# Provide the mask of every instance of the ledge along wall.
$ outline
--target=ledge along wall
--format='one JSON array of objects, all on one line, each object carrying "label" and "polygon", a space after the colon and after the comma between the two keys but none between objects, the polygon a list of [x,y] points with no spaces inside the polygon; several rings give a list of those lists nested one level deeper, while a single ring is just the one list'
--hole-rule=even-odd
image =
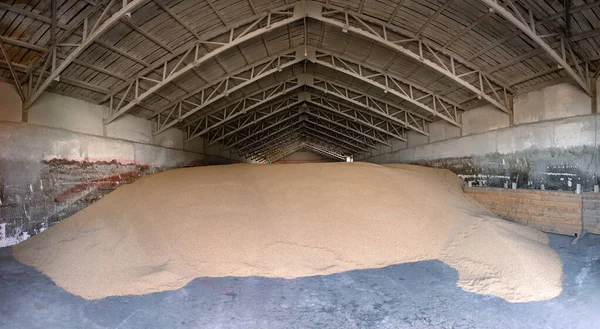
[{"label": "ledge along wall", "polygon": [[56,94],[46,93],[29,110],[27,123],[20,122],[22,111],[20,99],[11,85],[0,83],[0,173],[0,247],[12,245],[44,230],[50,226],[93,203],[122,184],[131,183],[143,175],[170,169],[193,166],[224,164],[246,161],[227,152],[221,152],[219,144],[204,148],[204,141],[199,139],[184,143],[184,133],[174,128],[156,136],[152,134],[152,122],[134,116],[126,116],[106,126],[102,120],[107,108],[90,103]]},{"label": "ledge along wall", "polygon": [[591,233],[600,234],[600,193],[586,192],[578,195],[572,192],[548,191],[525,189],[514,189],[475,187],[465,187],[464,191],[491,211],[500,216],[547,232],[575,236],[586,230]]},{"label": "ledge along wall", "polygon": [[[592,192],[598,180],[600,146],[598,142],[600,121],[596,111],[599,99],[590,97],[572,84],[563,83],[516,96],[514,100],[513,124],[508,115],[490,106],[483,106],[462,113],[462,128],[456,127],[441,121],[431,122],[429,137],[410,131],[407,142],[396,141],[389,147],[385,146],[355,158],[359,161],[378,163],[409,163],[451,170],[466,181],[473,181],[473,185],[502,188],[516,182],[519,189],[540,189],[542,183],[546,190],[563,191],[572,195],[580,183],[584,192]],[[501,216],[537,227],[547,231],[572,235],[573,226],[552,228],[552,223],[540,226],[539,222],[550,220],[541,213],[532,213],[525,219],[507,211],[500,211],[498,207],[511,205],[510,192],[495,193],[498,206],[479,200]],[[582,211],[580,206],[577,216],[580,220],[578,233],[581,229]],[[590,215],[594,210],[582,210]],[[595,204],[589,200],[588,208]],[[549,192],[539,191],[538,195]]]}]

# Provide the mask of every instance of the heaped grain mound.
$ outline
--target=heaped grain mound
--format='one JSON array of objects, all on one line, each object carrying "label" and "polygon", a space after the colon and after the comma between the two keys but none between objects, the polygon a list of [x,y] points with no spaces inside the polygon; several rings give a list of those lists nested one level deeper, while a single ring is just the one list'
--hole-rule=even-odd
[{"label": "heaped grain mound", "polygon": [[404,165],[383,166],[363,163],[272,165],[233,165],[180,169],[147,176],[130,185],[122,186],[103,199],[42,233],[14,247],[15,257],[21,262],[34,266],[67,290],[88,300],[117,295],[140,294],[179,288],[199,276],[257,276],[290,278],[328,274],[351,270],[382,267],[393,264],[438,259],[459,271],[458,286],[467,291],[498,296],[512,302],[518,302],[550,299],[560,294],[562,269],[559,257],[548,245],[548,238],[541,232],[496,218],[462,193],[461,180],[447,171]]}]

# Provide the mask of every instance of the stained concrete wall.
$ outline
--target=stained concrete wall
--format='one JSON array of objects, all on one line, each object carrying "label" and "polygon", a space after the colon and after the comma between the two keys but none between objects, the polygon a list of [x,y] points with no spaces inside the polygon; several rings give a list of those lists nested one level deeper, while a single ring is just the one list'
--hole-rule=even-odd
[{"label": "stained concrete wall", "polygon": [[233,163],[244,159],[220,150],[220,145],[213,145],[210,155],[205,153],[203,138],[184,143],[184,132],[171,128],[155,137],[152,132],[153,125],[151,121],[129,115],[125,115],[106,126],[102,123],[107,114],[107,108],[69,97],[46,92],[28,111],[28,123],[21,123],[22,103],[12,85],[0,84],[0,191],[0,247],[14,244],[46,228],[91,204],[120,185],[132,182],[144,175],[164,170],[182,167]]},{"label": "stained concrete wall", "polygon": [[0,204],[0,219],[4,232],[0,238],[0,247],[13,244],[44,229],[92,203],[122,184],[130,183],[141,176],[159,171],[181,167],[233,163],[230,159],[143,143],[108,138],[73,132],[67,130],[22,123],[0,122]]},{"label": "stained concrete wall", "polygon": [[200,153],[205,153],[204,147],[205,143],[204,144],[204,139],[200,138],[198,138],[185,142],[184,143],[184,149],[190,151]]},{"label": "stained concrete wall", "polygon": [[[408,148],[399,150],[364,156],[363,161],[379,163],[413,163],[450,169],[466,180],[473,180],[486,186],[503,187],[506,182],[517,182],[519,188],[539,188],[543,183],[546,189],[574,191],[577,183],[582,184],[584,190],[591,191],[597,182],[599,144],[598,139],[598,129],[600,125],[600,117],[591,114],[591,98],[570,84],[560,84],[539,91],[517,96],[514,104],[515,122],[521,122],[510,127],[508,115],[490,106],[486,106],[465,112],[462,116],[462,136],[448,139],[437,140],[446,137],[444,132],[433,132],[434,128],[430,127],[430,139],[438,141],[416,146],[409,139]],[[443,125],[436,122],[431,126]]]},{"label": "stained concrete wall", "polygon": [[366,159],[366,161],[378,163],[416,163],[429,166],[448,168],[467,180],[480,181],[487,186],[503,187],[506,181],[517,181],[519,187],[539,187],[543,183],[547,189],[564,190],[574,190],[577,183],[583,184],[585,190],[591,190],[597,182],[596,172],[599,161],[593,155],[594,150],[599,153],[598,145],[595,141],[597,137],[596,127],[600,126],[600,117],[593,115],[588,115],[509,127],[488,132],[433,143],[379,155]]}]

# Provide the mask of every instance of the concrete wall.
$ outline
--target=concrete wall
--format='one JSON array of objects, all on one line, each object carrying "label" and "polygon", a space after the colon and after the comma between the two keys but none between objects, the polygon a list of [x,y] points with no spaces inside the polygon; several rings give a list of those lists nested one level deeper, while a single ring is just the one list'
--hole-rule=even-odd
[{"label": "concrete wall", "polygon": [[461,128],[442,120],[434,122],[429,125],[429,142],[433,143],[434,142],[454,138],[461,136]]},{"label": "concrete wall", "polygon": [[[197,139],[186,143],[184,133],[180,130],[173,128],[153,137],[153,122],[145,119],[126,114],[105,126],[102,119],[108,116],[108,108],[78,99],[52,93],[44,93],[28,111],[28,123],[38,125],[59,128],[70,131],[155,145],[172,148],[204,153],[204,139]],[[0,121],[21,122],[22,105],[20,98],[12,85],[0,82],[0,96],[2,100],[0,104]],[[230,157],[235,161],[242,162],[246,160],[238,155],[220,151],[220,145],[216,145],[207,151],[212,155]]]},{"label": "concrete wall", "polygon": [[22,104],[12,85],[0,84],[0,184],[0,247],[11,245],[39,232],[91,204],[120,185],[129,183],[144,175],[164,170],[181,167],[232,163],[240,160],[237,156],[221,151],[219,145],[212,146],[210,155],[204,152],[204,140],[198,139],[184,143],[184,133],[176,129],[170,129],[156,136],[152,134],[153,122],[126,114],[108,125],[103,124],[107,108],[80,100],[46,92],[28,111],[28,123],[21,123]]},{"label": "concrete wall", "polygon": [[105,136],[108,137],[121,139],[143,143],[147,143],[149,144],[153,142],[152,127],[152,122],[141,118],[129,115],[125,115],[105,126]]},{"label": "concrete wall", "polygon": [[[514,104],[515,122],[522,123],[510,126],[508,115],[496,109],[486,106],[468,111],[463,114],[462,137],[438,140],[447,136],[445,132],[432,132],[429,139],[438,141],[416,146],[410,140],[413,135],[409,135],[408,148],[364,157],[363,161],[379,163],[415,163],[429,166],[448,168],[467,180],[474,180],[486,186],[504,187],[504,183],[516,181],[520,188],[539,188],[542,183],[547,189],[573,191],[578,183],[582,184],[584,190],[591,191],[597,182],[599,144],[598,139],[598,129],[600,125],[600,117],[591,114],[591,98],[581,92],[575,87],[569,84],[561,84],[527,94],[517,96]],[[534,119],[539,121],[523,123]]]},{"label": "concrete wall", "polygon": [[564,118],[579,115],[591,114],[591,99],[586,93],[579,88],[570,84],[560,84],[516,96],[513,102],[515,108],[514,119],[515,124],[529,123],[553,119]]},{"label": "concrete wall", "polygon": [[599,79],[597,80],[596,81],[596,113],[600,112],[600,79]]},{"label": "concrete wall", "polygon": [[0,223],[4,231],[0,237],[0,246],[10,245],[38,232],[82,209],[122,184],[129,183],[146,174],[169,169],[190,166],[232,163],[232,160],[198,153],[141,143],[77,133],[67,130],[22,123],[0,122],[0,174]]},{"label": "concrete wall", "polygon": [[412,130],[407,132],[408,147],[410,148],[429,143],[429,136],[425,135],[422,134]]},{"label": "concrete wall", "polygon": [[22,117],[22,111],[21,113],[22,104],[21,100],[16,89],[13,85],[0,81],[0,121],[7,121],[20,122]]},{"label": "concrete wall", "polygon": [[28,112],[28,123],[66,129],[71,131],[103,136],[103,119],[105,107],[93,104],[77,99],[51,93],[44,93],[37,102],[32,105]]},{"label": "concrete wall", "polygon": [[499,110],[491,105],[487,105],[466,111],[461,115],[462,119],[462,136],[472,135],[500,128],[508,127],[510,123],[509,115]]}]

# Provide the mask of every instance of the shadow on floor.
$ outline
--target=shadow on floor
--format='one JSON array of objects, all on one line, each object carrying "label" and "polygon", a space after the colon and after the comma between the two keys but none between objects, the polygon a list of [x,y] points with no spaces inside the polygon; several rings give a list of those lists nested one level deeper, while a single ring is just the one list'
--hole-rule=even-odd
[{"label": "shadow on floor", "polygon": [[600,328],[600,235],[588,236],[574,246],[570,244],[572,238],[550,234],[552,246],[560,255],[564,265],[563,293],[552,301],[512,304],[499,298],[465,292],[455,286],[458,272],[439,261],[427,261],[390,266],[382,269],[359,270],[324,276],[309,277],[291,280],[254,277],[197,278],[181,289],[139,296],[111,297],[91,302],[77,297],[54,285],[50,279],[34,269],[16,261],[8,248],[0,249],[0,328],[120,328],[345,328]]}]

